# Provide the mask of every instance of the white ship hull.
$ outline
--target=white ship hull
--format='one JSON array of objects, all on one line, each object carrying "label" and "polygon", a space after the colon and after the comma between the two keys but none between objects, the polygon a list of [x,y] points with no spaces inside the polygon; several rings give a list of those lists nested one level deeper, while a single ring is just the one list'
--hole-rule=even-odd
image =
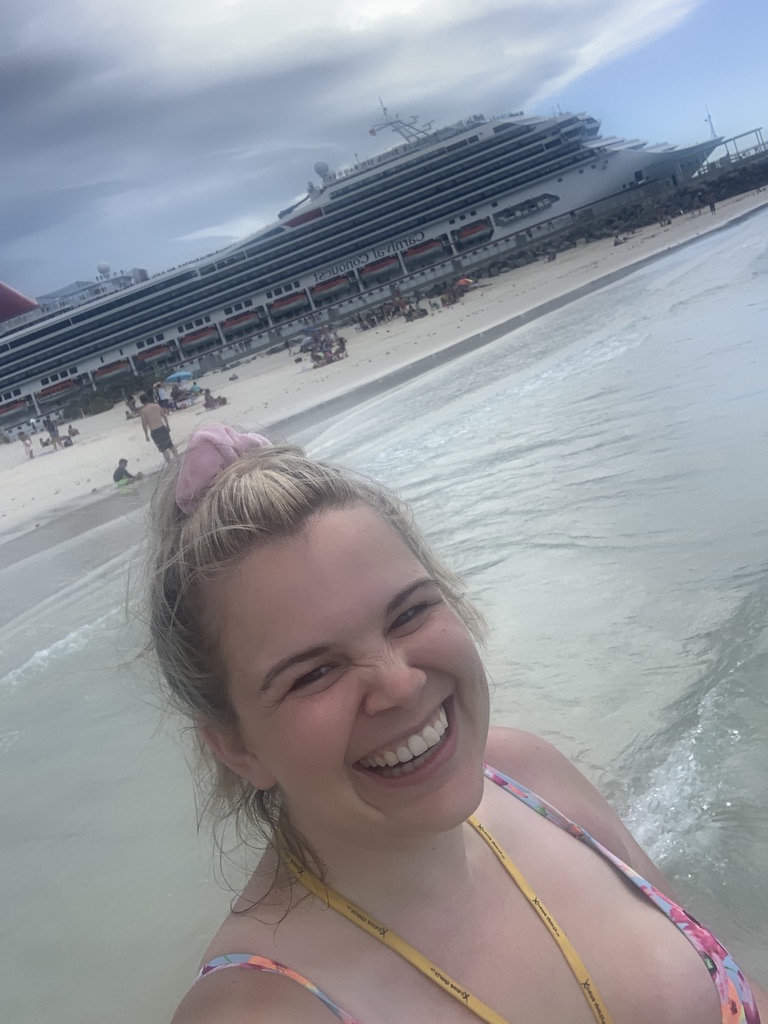
[{"label": "white ship hull", "polygon": [[24,325],[0,337],[0,404],[11,411],[22,398],[30,408],[98,382],[104,366],[125,359],[134,373],[146,368],[143,356],[151,352],[159,370],[211,351],[243,344],[266,348],[282,334],[295,332],[303,322],[345,318],[392,296],[447,279],[568,226],[579,211],[614,196],[632,201],[634,189],[650,180],[678,184],[692,176],[720,139],[686,148],[599,137],[599,122],[585,114],[565,114],[550,118],[511,115],[488,119],[480,115],[436,131],[415,127],[415,122],[385,121],[403,135],[406,143],[338,173],[319,163],[314,166],[321,183],[308,185],[308,195],[263,230],[219,253],[40,322]]}]

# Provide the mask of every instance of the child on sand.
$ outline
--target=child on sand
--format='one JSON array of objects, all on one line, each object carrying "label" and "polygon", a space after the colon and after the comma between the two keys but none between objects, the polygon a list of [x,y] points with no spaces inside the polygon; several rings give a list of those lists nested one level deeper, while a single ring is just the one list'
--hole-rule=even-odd
[{"label": "child on sand", "polygon": [[23,445],[26,456],[30,459],[34,458],[34,454],[32,442],[30,438],[23,430],[18,436]]}]

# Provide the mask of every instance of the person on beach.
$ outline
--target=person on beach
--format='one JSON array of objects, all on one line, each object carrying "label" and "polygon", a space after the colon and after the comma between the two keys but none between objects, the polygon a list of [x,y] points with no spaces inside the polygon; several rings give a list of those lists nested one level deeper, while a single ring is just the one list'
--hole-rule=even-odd
[{"label": "person on beach", "polygon": [[204,397],[204,408],[209,411],[218,408],[227,404],[227,399],[223,396],[213,396],[210,390],[206,388],[203,393]]},{"label": "person on beach", "polygon": [[143,478],[141,473],[134,475],[127,470],[127,459],[120,459],[117,467],[113,473],[113,481],[119,486],[126,486]]},{"label": "person on beach", "polygon": [[147,393],[142,393],[140,397],[141,407],[140,417],[146,440],[152,440],[163,456],[166,462],[170,463],[173,456],[177,456],[178,452],[174,446],[170,435],[167,412],[154,402]]},{"label": "person on beach", "polygon": [[155,401],[167,412],[175,411],[177,407],[175,402],[172,398],[163,384],[158,382],[154,386]]},{"label": "person on beach", "polygon": [[57,425],[50,417],[46,417],[43,421],[44,426],[49,435],[49,441],[55,452],[63,447],[59,429]]},{"label": "person on beach", "polygon": [[30,459],[34,458],[34,452],[31,439],[27,433],[23,431],[19,431],[18,437],[22,444],[27,458]]},{"label": "person on beach", "polygon": [[148,621],[168,700],[188,717],[198,741],[205,807],[235,824],[244,841],[264,837],[264,854],[205,953],[202,969],[173,1018],[174,1024],[220,1024],[426,1021],[450,1024],[561,1021],[570,1024],[711,1024],[768,1020],[768,997],[748,982],[721,943],[678,904],[667,881],[588,780],[549,743],[519,729],[489,728],[489,691],[478,648],[484,625],[457,578],[434,555],[399,498],[368,479],[307,457],[300,448],[213,423],[198,430],[153,497]]}]

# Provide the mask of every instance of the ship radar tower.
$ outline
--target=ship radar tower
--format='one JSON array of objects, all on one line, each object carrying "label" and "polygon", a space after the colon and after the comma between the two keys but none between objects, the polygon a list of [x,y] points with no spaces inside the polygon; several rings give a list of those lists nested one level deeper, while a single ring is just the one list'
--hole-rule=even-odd
[{"label": "ship radar tower", "polygon": [[375,135],[386,129],[391,129],[401,136],[407,142],[414,142],[426,139],[430,136],[433,122],[431,121],[420,126],[417,115],[403,120],[398,113],[391,117],[380,97],[379,99],[382,116],[380,120],[370,128],[370,134]]}]

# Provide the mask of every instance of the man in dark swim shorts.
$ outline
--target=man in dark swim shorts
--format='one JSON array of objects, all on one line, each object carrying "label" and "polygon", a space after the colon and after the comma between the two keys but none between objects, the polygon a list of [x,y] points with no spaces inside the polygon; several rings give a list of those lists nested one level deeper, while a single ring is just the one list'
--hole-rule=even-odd
[{"label": "man in dark swim shorts", "polygon": [[178,455],[171,438],[168,423],[167,413],[144,392],[140,396],[141,406],[140,418],[144,431],[146,441],[152,440],[167,462],[171,462],[172,456]]}]

